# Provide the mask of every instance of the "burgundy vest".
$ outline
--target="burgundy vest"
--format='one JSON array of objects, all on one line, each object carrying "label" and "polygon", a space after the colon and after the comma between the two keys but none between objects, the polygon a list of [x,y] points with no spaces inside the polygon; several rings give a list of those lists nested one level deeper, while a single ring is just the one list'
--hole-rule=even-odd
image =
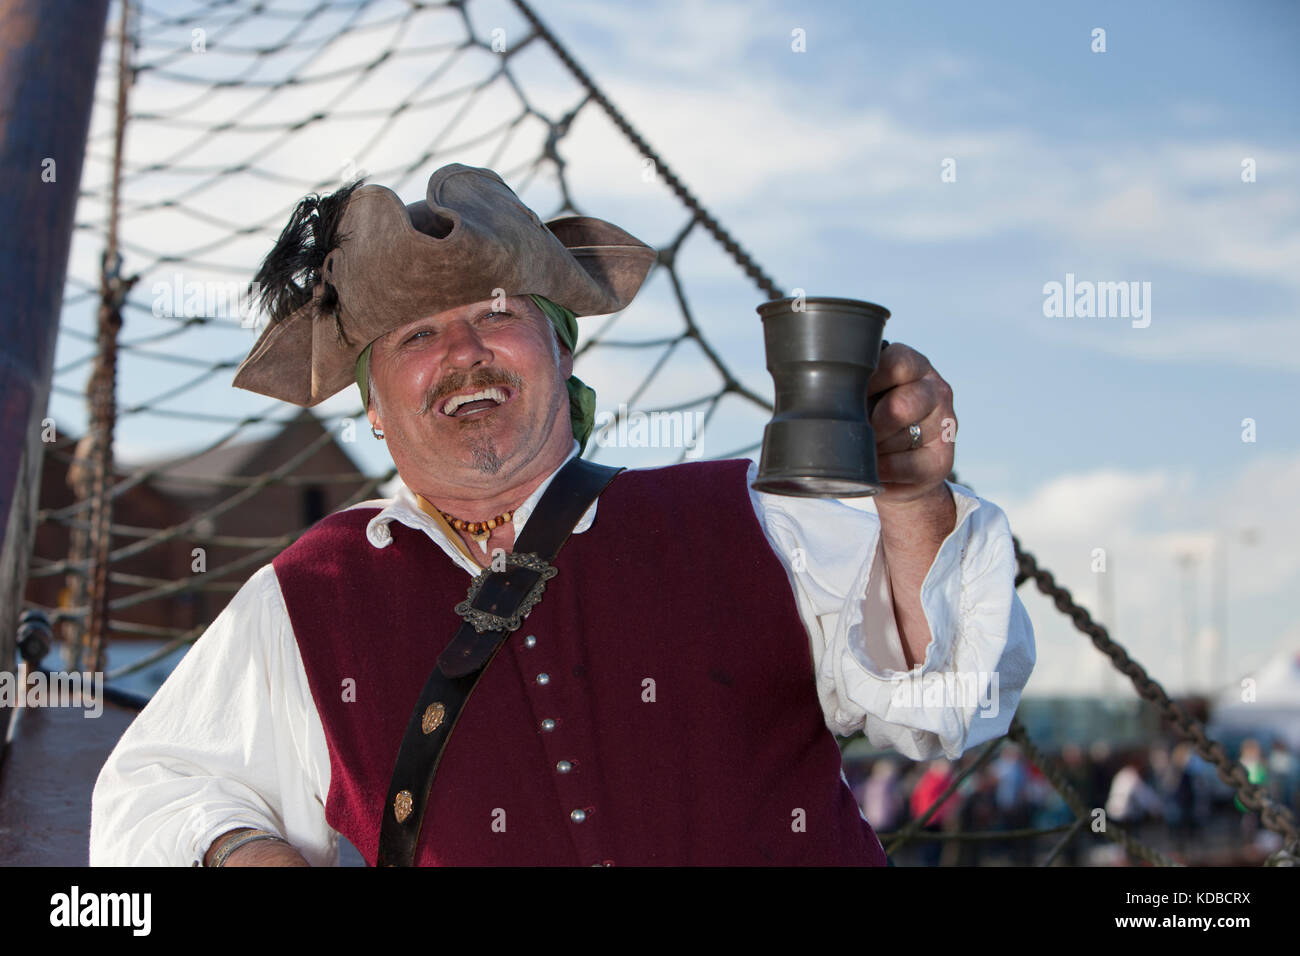
[{"label": "burgundy vest", "polygon": [[[841,776],[840,753],[817,698],[808,636],[797,611],[788,576],[762,533],[745,484],[747,461],[735,460],[623,472],[601,496],[594,525],[565,543],[543,599],[486,669],[444,752],[425,818],[416,861],[421,865],[886,865],[885,854]],[[328,516],[274,560],[274,565],[328,745],[332,773],[325,818],[374,865],[381,817],[400,741],[425,679],[461,621],[452,609],[465,595],[470,579],[426,534],[392,521],[392,544],[376,550],[364,536],[374,508],[357,508]]]}]

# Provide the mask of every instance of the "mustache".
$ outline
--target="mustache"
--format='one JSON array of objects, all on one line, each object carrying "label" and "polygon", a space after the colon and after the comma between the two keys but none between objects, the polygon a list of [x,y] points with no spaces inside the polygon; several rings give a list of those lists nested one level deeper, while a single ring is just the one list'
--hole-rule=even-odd
[{"label": "mustache", "polygon": [[429,390],[417,411],[417,415],[424,416],[432,409],[439,406],[447,397],[467,389],[479,389],[498,386],[505,386],[521,392],[524,387],[522,379],[515,372],[504,369],[483,369],[469,373],[452,373],[443,378],[438,384]]}]

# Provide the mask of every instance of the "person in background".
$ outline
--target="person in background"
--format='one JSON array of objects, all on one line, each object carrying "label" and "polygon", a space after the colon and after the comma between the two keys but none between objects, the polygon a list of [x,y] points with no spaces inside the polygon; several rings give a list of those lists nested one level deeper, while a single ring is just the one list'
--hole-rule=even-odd
[{"label": "person in background", "polygon": [[901,781],[897,763],[890,758],[880,758],[873,764],[864,788],[862,805],[864,813],[868,820],[878,831],[889,832],[901,824],[906,810],[906,805],[901,786]]},{"label": "person in background", "polygon": [[[910,798],[910,810],[912,819],[919,819],[925,814],[951,784],[954,776],[951,765],[947,759],[940,758],[931,761],[913,789]],[[922,829],[927,833],[938,834],[955,829],[960,817],[961,799],[955,791],[936,809]],[[921,856],[924,866],[938,866],[945,855],[945,842],[940,840],[925,840],[921,847]]]}]

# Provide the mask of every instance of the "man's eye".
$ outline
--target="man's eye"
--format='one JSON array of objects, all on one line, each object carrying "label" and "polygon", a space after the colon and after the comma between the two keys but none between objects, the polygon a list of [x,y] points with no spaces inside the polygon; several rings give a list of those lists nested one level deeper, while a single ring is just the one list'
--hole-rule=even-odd
[{"label": "man's eye", "polygon": [[[480,315],[479,320],[493,322],[499,321],[505,318],[513,317],[514,313],[507,311],[497,311],[496,310],[486,312]],[[409,336],[405,341],[408,344],[417,340],[425,336],[432,336],[436,334],[435,330],[426,328],[418,330]]]}]

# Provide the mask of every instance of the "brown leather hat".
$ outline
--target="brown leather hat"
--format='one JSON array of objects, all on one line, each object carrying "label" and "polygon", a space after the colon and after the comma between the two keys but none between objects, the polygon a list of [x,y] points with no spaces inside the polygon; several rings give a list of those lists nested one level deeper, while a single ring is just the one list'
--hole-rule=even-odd
[{"label": "brown leather hat", "polygon": [[505,295],[539,294],[581,316],[614,313],[629,305],[656,259],[656,251],[612,223],[581,215],[542,222],[493,170],[454,164],[437,169],[429,179],[425,201],[404,205],[391,189],[375,185],[352,186],[326,198],[310,197],[302,202],[254,280],[271,321],[237,371],[233,385],[303,406],[314,406],[353,383],[356,359],[367,345],[394,329],[445,310]]}]

